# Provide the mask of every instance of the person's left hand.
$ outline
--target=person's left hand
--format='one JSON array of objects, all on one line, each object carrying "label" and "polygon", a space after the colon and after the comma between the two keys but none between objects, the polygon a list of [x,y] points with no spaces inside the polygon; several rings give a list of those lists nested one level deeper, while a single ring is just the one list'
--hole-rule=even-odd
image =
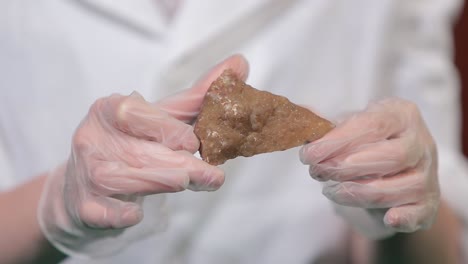
[{"label": "person's left hand", "polygon": [[416,105],[401,99],[394,98],[384,100],[369,105],[367,109],[348,118],[334,129],[322,138],[303,147],[300,152],[301,161],[310,166],[309,173],[315,179],[321,181],[328,181],[323,190],[323,194],[331,200],[340,205],[370,209],[382,208],[387,209],[383,221],[385,225],[399,232],[411,232],[430,226],[437,212],[440,198],[437,170],[437,152],[435,144]]}]

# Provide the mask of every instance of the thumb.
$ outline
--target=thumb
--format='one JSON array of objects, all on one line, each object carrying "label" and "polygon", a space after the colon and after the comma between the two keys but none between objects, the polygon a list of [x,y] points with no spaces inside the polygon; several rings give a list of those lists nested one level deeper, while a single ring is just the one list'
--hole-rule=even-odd
[{"label": "thumb", "polygon": [[224,70],[230,69],[241,79],[245,81],[247,79],[249,68],[247,60],[241,55],[233,55],[215,66],[203,77],[190,88],[181,92],[156,102],[156,106],[174,117],[184,122],[188,123],[192,121],[198,114],[205,95],[212,82],[221,75]]}]

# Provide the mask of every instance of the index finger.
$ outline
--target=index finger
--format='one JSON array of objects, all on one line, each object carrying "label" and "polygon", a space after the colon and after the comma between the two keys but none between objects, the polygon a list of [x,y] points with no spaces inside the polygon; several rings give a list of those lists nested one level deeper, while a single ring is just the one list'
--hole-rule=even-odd
[{"label": "index finger", "polygon": [[320,162],[334,157],[344,152],[351,150],[356,147],[365,144],[378,142],[384,140],[395,138],[405,129],[406,122],[400,113],[392,109],[388,109],[387,105],[382,106],[378,105],[372,105],[364,111],[353,115],[347,119],[321,138],[304,146],[300,152],[301,161],[305,164],[316,164]]},{"label": "index finger", "polygon": [[186,150],[192,153],[197,152],[200,143],[193,132],[193,127],[174,118],[147,101],[138,93],[134,92],[129,96],[112,95],[110,97],[98,100],[93,108],[97,114],[99,118],[102,118],[104,122],[126,134],[136,138],[158,142],[173,150]]}]

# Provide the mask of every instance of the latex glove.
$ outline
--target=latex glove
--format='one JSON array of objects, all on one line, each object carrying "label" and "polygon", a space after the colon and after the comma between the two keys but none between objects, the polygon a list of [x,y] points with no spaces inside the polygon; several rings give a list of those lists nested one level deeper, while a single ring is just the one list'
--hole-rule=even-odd
[{"label": "latex glove", "polygon": [[[73,136],[71,154],[66,164],[49,175],[41,200],[38,213],[40,225],[47,238],[58,248],[70,255],[99,256],[110,254],[138,239],[160,230],[164,227],[165,216],[161,194],[182,191],[186,189],[197,191],[212,191],[217,189],[224,183],[224,174],[222,170],[206,163],[192,155],[199,149],[199,142],[193,131],[193,127],[189,124],[197,115],[205,93],[211,83],[227,68],[232,68],[241,78],[246,79],[248,64],[242,56],[233,56],[216,67],[192,88],[154,104],[149,103],[136,92],[129,96],[115,95],[100,99],[95,102]],[[152,194],[151,202],[142,208],[143,197]],[[146,224],[137,225],[144,217]],[[136,224],[135,228],[125,229]]]},{"label": "latex glove", "polygon": [[328,181],[323,189],[323,194],[332,201],[340,205],[369,209],[372,215],[382,222],[382,215],[375,212],[383,211],[383,223],[390,229],[401,232],[410,232],[430,226],[436,214],[440,198],[437,170],[437,153],[435,144],[416,105],[401,99],[392,98],[368,105],[366,110],[351,116],[322,138],[303,147],[300,152],[301,162],[310,165],[309,172],[314,179],[321,181]]}]

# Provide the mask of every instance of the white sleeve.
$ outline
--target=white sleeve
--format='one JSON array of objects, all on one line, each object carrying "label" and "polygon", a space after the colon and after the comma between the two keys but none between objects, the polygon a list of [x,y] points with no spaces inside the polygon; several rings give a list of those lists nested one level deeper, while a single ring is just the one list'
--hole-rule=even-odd
[{"label": "white sleeve", "polygon": [[[398,33],[390,54],[396,63],[392,66],[391,73],[392,86],[396,95],[412,101],[418,105],[438,147],[439,161],[439,179],[443,198],[456,212],[464,223],[468,223],[468,208],[466,204],[468,200],[468,166],[461,150],[460,105],[459,84],[456,69],[453,62],[452,32],[455,15],[462,5],[462,0],[429,0],[425,1],[400,1],[399,15]],[[464,239],[468,242],[468,226],[464,227]],[[465,242],[465,255],[468,260],[468,244]]]},{"label": "white sleeve", "polygon": [[[11,165],[8,158],[6,149],[2,143],[2,139],[0,138],[0,192],[4,191],[11,188],[15,185],[15,182],[13,178],[13,173],[11,169]],[[0,137],[1,137],[1,133],[0,132]]]}]

